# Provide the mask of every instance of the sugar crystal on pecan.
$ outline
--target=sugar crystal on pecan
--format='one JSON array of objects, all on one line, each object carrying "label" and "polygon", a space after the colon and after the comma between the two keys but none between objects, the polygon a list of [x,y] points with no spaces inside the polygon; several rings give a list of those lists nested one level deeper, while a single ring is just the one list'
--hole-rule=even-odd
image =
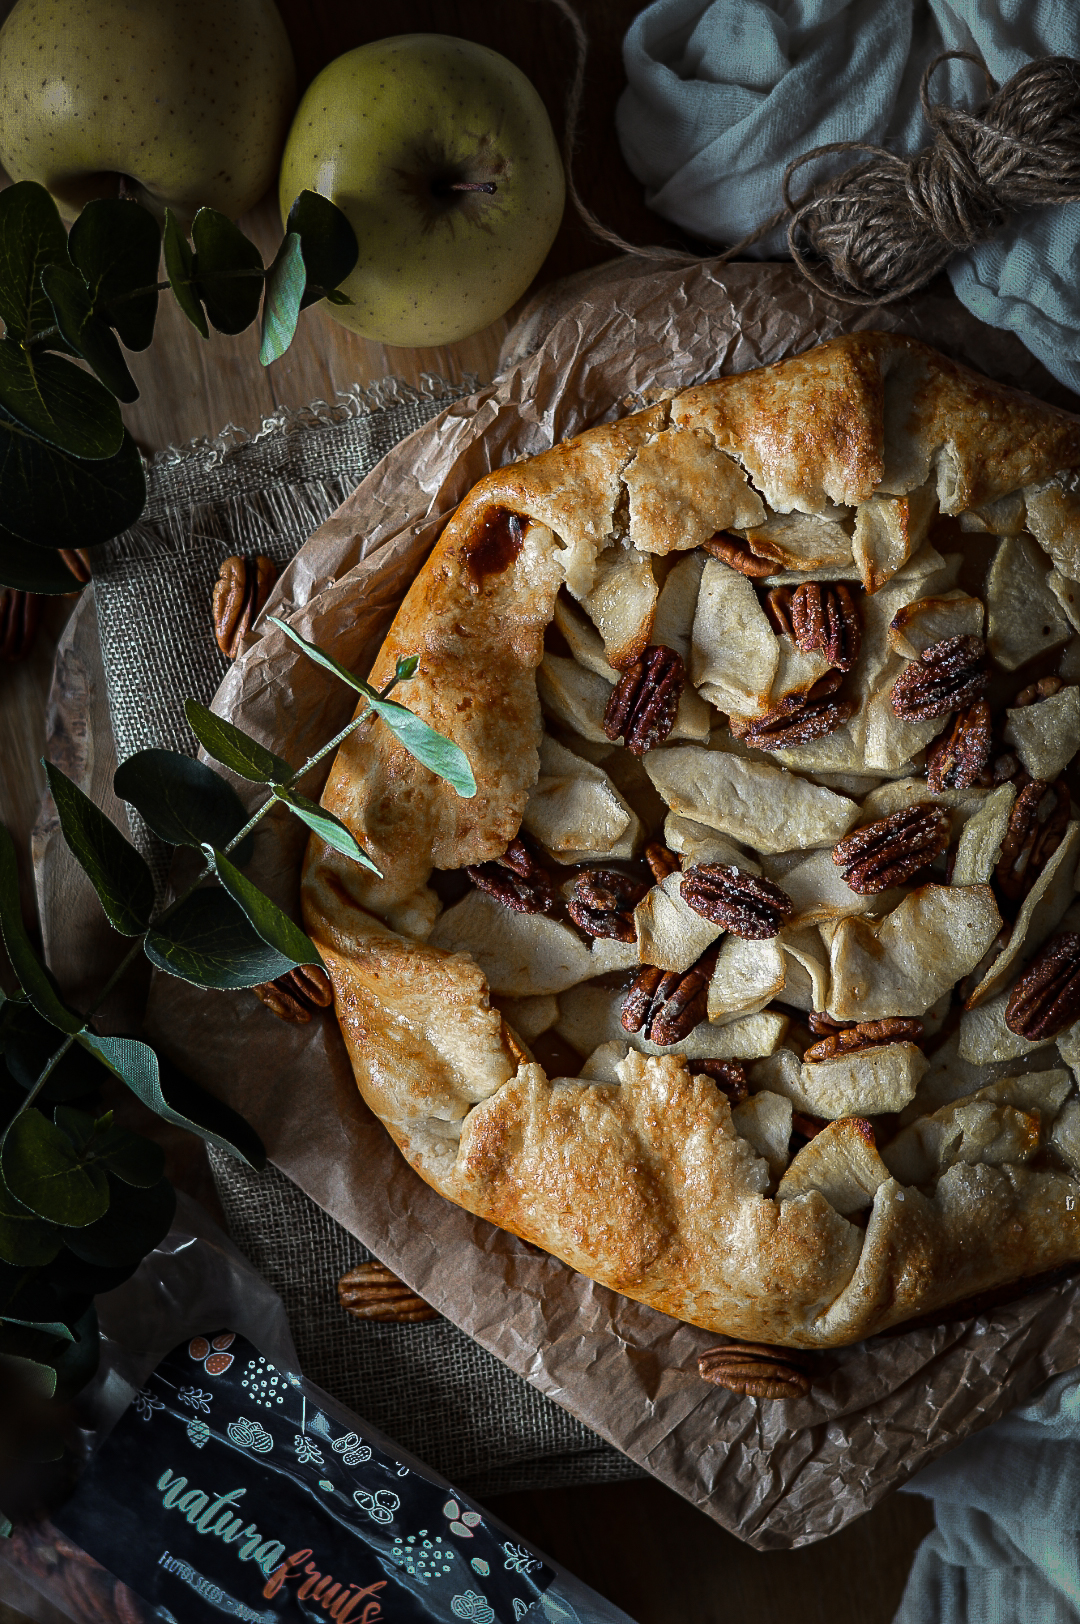
[{"label": "sugar crystal on pecan", "polygon": [[711,949],[685,972],[668,972],[650,965],[644,965],[634,978],[623,1002],[621,1023],[628,1032],[640,1032],[645,1039],[659,1046],[667,1047],[684,1039],[706,1017],[708,987],[716,961],[716,949]]},{"label": "sugar crystal on pecan", "polygon": [[1080,934],[1063,932],[1052,938],[1014,986],[1006,1005],[1005,1024],[1012,1032],[1029,1041],[1038,1042],[1055,1037],[1080,1019]]},{"label": "sugar crystal on pecan", "polygon": [[687,871],[682,880],[680,892],[683,901],[695,912],[733,934],[746,939],[774,938],[795,910],[791,898],[774,882],[747,873],[734,866],[713,863],[698,865]]},{"label": "sugar crystal on pecan", "polygon": [[929,803],[918,803],[858,829],[837,843],[832,854],[834,863],[844,870],[843,878],[851,889],[860,894],[880,892],[906,881],[947,849],[950,833],[949,813],[943,808]]},{"label": "sugar crystal on pecan", "polygon": [[958,712],[951,726],[932,743],[927,756],[928,787],[934,792],[965,789],[979,782],[989,760],[992,742],[991,712],[987,701],[982,699]]},{"label": "sugar crystal on pecan", "polygon": [[524,913],[556,914],[560,908],[551,875],[535,858],[521,839],[517,837],[500,857],[484,864],[466,866],[465,872],[475,885],[514,911]]},{"label": "sugar crystal on pecan", "polygon": [[854,667],[861,647],[862,619],[855,600],[847,584],[807,582],[797,587],[791,599],[790,616],[793,640],[804,653],[821,652],[834,669],[847,673]]},{"label": "sugar crystal on pecan", "polygon": [[923,1035],[923,1023],[919,1018],[887,1017],[876,1021],[863,1022],[828,1034],[804,1051],[803,1060],[809,1062],[820,1062],[872,1048],[886,1046],[897,1043],[919,1043]]},{"label": "sugar crystal on pecan", "polygon": [[918,660],[911,660],[894,682],[891,692],[891,702],[894,715],[903,720],[926,720],[935,719],[972,703],[984,690],[989,680],[985,643],[981,637],[968,634],[945,639],[923,650]]},{"label": "sugar crystal on pecan", "polygon": [[619,871],[600,868],[588,868],[577,876],[567,909],[570,919],[588,935],[631,942],[636,939],[633,910],[649,889],[647,884]]},{"label": "sugar crystal on pecan", "polygon": [[857,709],[856,701],[833,697],[842,680],[842,675],[837,669],[827,673],[806,691],[790,694],[773,709],[752,720],[730,718],[731,731],[746,743],[756,748],[770,750],[793,747],[827,735],[845,723]]},{"label": "sugar crystal on pecan", "polygon": [[604,732],[611,741],[623,736],[627,750],[638,756],[663,742],[671,731],[685,684],[685,672],[681,655],[664,645],[650,645],[621,676],[608,701],[603,720]]},{"label": "sugar crystal on pecan", "polygon": [[1069,820],[1071,801],[1069,790],[1062,779],[1050,785],[1041,780],[1029,780],[1021,789],[1013,805],[994,876],[996,885],[1007,900],[1015,904],[1021,902],[1061,842]]}]

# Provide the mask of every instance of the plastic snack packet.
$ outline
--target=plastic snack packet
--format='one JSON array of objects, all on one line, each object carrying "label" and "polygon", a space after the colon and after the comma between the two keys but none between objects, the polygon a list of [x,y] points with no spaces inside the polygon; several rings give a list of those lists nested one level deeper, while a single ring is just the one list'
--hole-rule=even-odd
[{"label": "plastic snack packet", "polygon": [[280,1300],[193,1204],[182,1199],[174,1228],[129,1283],[100,1300],[102,1364],[84,1403],[89,1458],[72,1495],[47,1521],[18,1526],[0,1561],[74,1624],[276,1624],[333,1619],[338,1624],[519,1624],[629,1624],[628,1617],[537,1552],[458,1491],[299,1375]]}]

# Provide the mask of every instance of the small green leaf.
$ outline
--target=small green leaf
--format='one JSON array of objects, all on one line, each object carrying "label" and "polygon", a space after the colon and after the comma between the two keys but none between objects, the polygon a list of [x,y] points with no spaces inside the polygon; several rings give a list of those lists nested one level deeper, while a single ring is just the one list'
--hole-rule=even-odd
[{"label": "small green leaf", "polygon": [[371,707],[393,732],[405,749],[426,767],[449,783],[462,798],[470,798],[476,795],[477,786],[470,764],[460,747],[433,729],[408,709],[393,700],[369,697]]},{"label": "small green leaf", "polygon": [[75,271],[51,265],[42,274],[42,283],[49,298],[58,327],[72,349],[86,360],[106,389],[119,399],[130,403],[138,398],[139,391],[130,373],[116,338],[105,320],[96,314],[92,296],[81,276]]},{"label": "small green leaf", "polygon": [[69,1344],[49,1360],[57,1374],[57,1397],[64,1399],[74,1397],[95,1375],[100,1360],[101,1340],[95,1307],[92,1303],[74,1323],[74,1334]]},{"label": "small green leaf", "polygon": [[137,352],[148,347],[153,337],[158,300],[156,284],[161,250],[161,232],[151,211],[131,199],[101,199],[88,202],[72,226],[68,241],[68,251],[91,296],[95,312],[115,328],[126,347]]},{"label": "small green leaf", "polygon": [[305,283],[305,270],[299,234],[291,232],[286,235],[267,274],[262,316],[262,334],[259,360],[263,366],[269,365],[286,353],[294,337]]},{"label": "small green leaf", "polygon": [[125,1184],[141,1189],[150,1188],[163,1179],[165,1168],[165,1154],[161,1146],[146,1137],[114,1125],[96,1138],[94,1145],[95,1155],[107,1171]]},{"label": "small green leaf", "polygon": [[332,656],[277,616],[269,616],[269,623],[274,625],[306,653],[312,661],[337,677],[359,694],[369,698],[376,691],[367,682],[356,676]]},{"label": "small green leaf", "polygon": [[161,1178],[147,1189],[135,1189],[122,1183],[110,1182],[110,1205],[104,1216],[91,1225],[65,1234],[63,1242],[74,1255],[87,1263],[106,1267],[137,1263],[160,1243],[169,1230],[176,1208],[176,1193],[167,1179]]},{"label": "small green leaf", "polygon": [[248,920],[265,943],[292,961],[293,965],[310,964],[325,967],[316,947],[300,927],[267,896],[235,867],[222,852],[206,844],[203,849],[226,891],[243,910]]},{"label": "small green leaf", "polygon": [[[305,308],[336,289],[353,269],[359,256],[359,246],[351,224],[342,211],[328,199],[313,191],[305,190],[300,193],[291,207],[286,228],[289,233],[300,235],[307,284],[300,308]],[[333,303],[351,303],[347,295],[340,295],[333,299]]]},{"label": "small green leaf", "polygon": [[232,724],[219,717],[197,701],[189,698],[185,701],[184,710],[188,723],[199,742],[212,758],[249,781],[270,784],[286,782],[294,776],[294,770],[288,763]]},{"label": "small green leaf", "polygon": [[195,276],[199,294],[211,324],[224,334],[236,334],[247,328],[258,316],[264,282],[263,261],[258,249],[227,216],[211,208],[199,208],[192,225],[192,241],[195,251]]},{"label": "small green leaf", "polygon": [[40,439],[80,460],[104,461],[115,457],[123,443],[124,429],[117,403],[101,383],[64,356],[26,350],[8,338],[0,342],[0,406],[18,424]]},{"label": "small green leaf", "polygon": [[419,664],[419,655],[413,654],[406,657],[399,656],[396,663],[395,681],[399,682],[413,679]]},{"label": "small green leaf", "polygon": [[21,1267],[38,1267],[50,1263],[60,1250],[61,1241],[59,1229],[41,1219],[15,1199],[0,1182],[0,1259],[9,1264]]},{"label": "small green leaf", "polygon": [[52,549],[34,545],[15,536],[0,526],[0,585],[47,595],[58,595],[81,591],[83,583],[77,580],[58,553]]},{"label": "small green leaf", "polygon": [[49,787],[53,797],[66,843],[95,888],[105,914],[117,932],[129,936],[139,935],[147,928],[155,901],[154,882],[149,868],[144,859],[96,805],[54,763],[44,762]]},{"label": "small green leaf", "polygon": [[196,1134],[207,1142],[261,1170],[266,1164],[265,1151],[259,1138],[241,1116],[206,1092],[162,1058],[146,1043],[131,1038],[101,1037],[88,1033],[78,1040],[96,1053],[148,1108],[166,1121]]},{"label": "small green leaf", "polygon": [[35,1360],[3,1352],[0,1356],[0,1362],[10,1371],[11,1375],[21,1378],[26,1385],[39,1396],[45,1398],[52,1398],[56,1391],[57,1379],[56,1371],[50,1366]]},{"label": "small green leaf", "polygon": [[[40,1017],[31,1005],[9,1000],[3,1007],[3,1037],[4,1065],[14,1084],[24,1093],[34,1086],[48,1062],[62,1044],[55,1026]],[[45,1104],[65,1103],[98,1094],[103,1081],[99,1062],[76,1044],[67,1051],[50,1073],[39,1098]],[[6,1121],[13,1114],[9,1111],[1,1120]]]},{"label": "small green leaf", "polygon": [[125,432],[119,453],[105,460],[83,460],[30,434],[0,406],[0,510],[6,530],[39,546],[59,547],[77,539],[81,546],[92,546],[124,531],[138,518],[146,503],[146,484],[142,460],[131,436]]},{"label": "small green leaf", "polygon": [[0,1313],[0,1323],[22,1326],[28,1329],[50,1335],[59,1341],[72,1342],[74,1338],[72,1331],[69,1327],[61,1322],[45,1322],[22,1319],[6,1314]]},{"label": "small green leaf", "polygon": [[55,204],[45,188],[37,183],[26,181],[10,186],[0,194],[0,315],[11,338],[22,342],[52,324],[52,311],[40,283],[40,273],[50,264],[69,265],[67,236]]},{"label": "small green leaf", "polygon": [[10,1194],[40,1217],[65,1226],[82,1227],[101,1217],[110,1202],[106,1174],[94,1165],[86,1165],[68,1137],[32,1106],[17,1116],[8,1130],[0,1150],[0,1172]]},{"label": "small green leaf", "polygon": [[195,284],[194,273],[194,256],[183,229],[171,211],[166,210],[164,233],[164,255],[166,271],[174,297],[183,313],[204,339],[209,337],[208,326]]},{"label": "small green leaf", "polygon": [[161,917],[144,938],[144,951],[152,963],[161,970],[202,987],[224,990],[247,988],[269,982],[293,968],[295,961],[266,944],[253,928],[239,905],[223,890],[215,887],[198,889]]},{"label": "small green leaf", "polygon": [[80,1032],[85,1023],[83,1017],[68,1009],[57,993],[50,977],[34,953],[22,918],[16,852],[10,833],[0,824],[0,930],[13,971],[27,997],[41,1016],[64,1033]]},{"label": "small green leaf", "polygon": [[311,800],[294,790],[285,788],[275,788],[274,795],[286,805],[290,811],[311,829],[328,845],[343,855],[352,859],[381,877],[381,871],[341,820]]},{"label": "small green leaf", "polygon": [[[134,806],[155,834],[171,844],[199,847],[206,842],[224,848],[248,821],[248,814],[232,786],[204,763],[170,750],[148,749],[129,757],[114,774],[114,793]],[[253,835],[249,834],[237,849],[233,860],[242,865],[249,861],[254,847]]]},{"label": "small green leaf", "polygon": [[353,304],[355,302],[340,289],[334,289],[325,294],[326,301],[336,306],[344,306]]}]

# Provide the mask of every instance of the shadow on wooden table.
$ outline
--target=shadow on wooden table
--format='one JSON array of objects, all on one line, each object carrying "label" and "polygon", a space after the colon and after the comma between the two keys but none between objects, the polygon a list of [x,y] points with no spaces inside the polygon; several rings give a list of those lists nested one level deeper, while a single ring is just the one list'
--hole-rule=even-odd
[{"label": "shadow on wooden table", "polygon": [[935,1522],[930,1502],[918,1496],[895,1494],[832,1538],[795,1551],[761,1553],[746,1546],[659,1482],[645,1480],[553,1491],[529,1491],[491,1498],[486,1504],[504,1521],[642,1624],[726,1624],[729,1619],[764,1624],[889,1624],[899,1603],[914,1553]]}]

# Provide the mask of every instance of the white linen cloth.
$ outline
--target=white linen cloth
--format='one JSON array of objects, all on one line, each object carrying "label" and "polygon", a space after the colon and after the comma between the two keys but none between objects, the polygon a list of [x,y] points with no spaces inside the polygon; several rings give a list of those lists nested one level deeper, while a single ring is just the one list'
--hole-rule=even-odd
[{"label": "white linen cloth", "polygon": [[[965,49],[979,53],[999,85],[1036,57],[1050,54],[1080,57],[1080,4],[1075,0],[817,0],[655,0],[634,21],[623,41],[628,84],[617,109],[617,130],[627,163],[645,184],[648,205],[695,236],[729,246],[756,228],[780,207],[782,177],[789,161],[819,144],[847,140],[878,144],[909,157],[931,139],[918,103],[923,68],[942,50]],[[1080,203],[1021,212],[996,239],[950,261],[949,272],[955,292],[974,314],[992,326],[1014,330],[1060,381],[1080,392]],[[951,61],[937,68],[930,96],[973,108],[986,98],[983,74],[970,63]],[[799,171],[796,187],[859,162],[859,153],[845,153]],[[749,250],[754,256],[774,258],[786,252],[782,229]]]}]

